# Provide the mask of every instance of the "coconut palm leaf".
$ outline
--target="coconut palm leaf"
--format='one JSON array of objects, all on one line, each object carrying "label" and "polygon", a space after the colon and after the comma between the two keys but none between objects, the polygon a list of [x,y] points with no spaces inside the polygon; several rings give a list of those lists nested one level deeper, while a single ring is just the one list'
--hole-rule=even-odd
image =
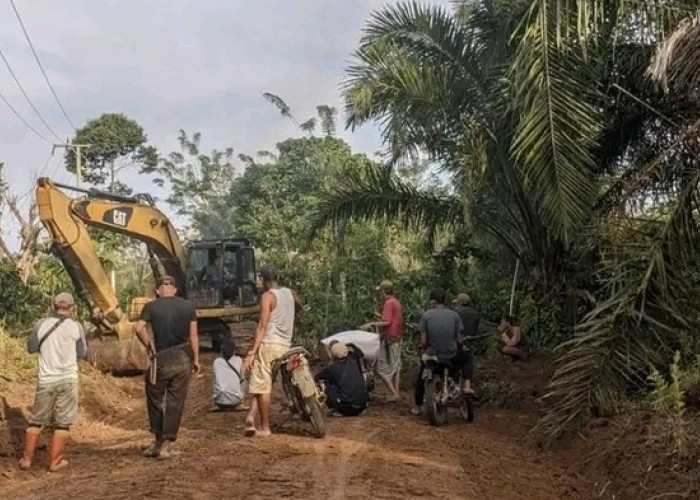
[{"label": "coconut palm leaf", "polygon": [[693,17],[683,20],[669,38],[659,46],[653,62],[649,69],[649,73],[660,83],[665,91],[672,90],[676,93],[685,94],[696,101],[700,100],[700,77],[697,70],[700,59],[700,12]]},{"label": "coconut palm leaf", "polygon": [[462,224],[463,211],[457,198],[448,196],[424,192],[412,185],[401,181],[390,170],[378,165],[367,165],[367,167],[345,173],[342,183],[335,187],[321,199],[311,231],[313,237],[323,226],[339,224],[346,221],[369,220],[388,220],[401,222],[406,229],[444,228],[455,227]]},{"label": "coconut palm leaf", "polygon": [[513,87],[513,106],[519,111],[520,119],[512,146],[512,154],[523,166],[523,173],[533,193],[541,202],[543,214],[555,235],[565,241],[571,241],[586,219],[595,197],[596,189],[593,172],[595,165],[593,150],[602,127],[602,108],[603,94],[596,81],[597,76],[592,63],[586,64],[580,49],[560,43],[559,22],[562,13],[544,0],[535,2],[525,21],[517,53],[509,72]]},{"label": "coconut palm leaf", "polygon": [[[544,400],[549,403],[547,414],[540,421],[537,428],[548,444],[563,432],[581,423],[591,412],[610,413],[616,409],[615,403],[629,384],[641,385],[650,366],[659,366],[675,340],[683,332],[688,333],[697,329],[697,305],[690,302],[691,275],[688,271],[700,257],[700,227],[697,214],[700,207],[700,168],[694,163],[684,165],[680,180],[681,187],[669,208],[668,215],[651,221],[616,217],[608,222],[616,237],[603,246],[607,256],[601,263],[600,276],[609,295],[577,328],[577,337],[561,346],[560,368],[556,371]],[[623,234],[633,231],[634,237],[621,240],[618,236],[621,228]]]}]

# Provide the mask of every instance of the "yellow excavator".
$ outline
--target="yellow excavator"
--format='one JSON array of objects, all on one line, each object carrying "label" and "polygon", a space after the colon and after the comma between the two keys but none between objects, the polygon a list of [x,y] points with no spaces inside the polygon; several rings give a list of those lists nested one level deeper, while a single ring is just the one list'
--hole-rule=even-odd
[{"label": "yellow excavator", "polygon": [[[127,315],[120,306],[115,291],[97,254],[87,226],[115,232],[143,242],[148,253],[148,260],[154,279],[167,274],[177,280],[179,293],[196,305],[200,334],[208,334],[216,351],[225,336],[233,336],[242,352],[252,338],[259,311],[259,288],[257,284],[255,254],[251,241],[243,237],[193,241],[184,246],[170,220],[158,208],[149,194],[127,196],[91,189],[83,189],[53,182],[47,178],[39,178],[36,187],[36,199],[40,220],[50,233],[53,253],[61,260],[71,279],[79,299],[91,307],[91,324],[88,343],[90,361],[103,371],[120,372],[139,371],[146,368],[148,360],[146,352],[133,333],[133,325],[145,304],[155,296],[154,283],[144,284],[145,296],[133,298]],[[68,196],[65,191],[78,192],[79,196],[75,198]]]}]

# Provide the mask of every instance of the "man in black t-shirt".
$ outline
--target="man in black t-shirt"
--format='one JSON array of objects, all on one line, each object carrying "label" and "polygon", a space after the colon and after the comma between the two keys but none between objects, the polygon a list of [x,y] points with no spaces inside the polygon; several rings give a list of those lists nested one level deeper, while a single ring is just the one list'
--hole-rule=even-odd
[{"label": "man in black t-shirt", "polygon": [[327,398],[326,403],[328,408],[345,416],[358,416],[367,406],[369,395],[365,380],[360,370],[357,358],[349,354],[347,346],[339,341],[331,342],[330,349],[334,362],[315,376],[315,380],[324,380],[326,385],[325,389]]},{"label": "man in black t-shirt", "polygon": [[480,318],[479,312],[472,305],[471,298],[465,293],[461,293],[456,297],[454,310],[458,313],[463,324],[465,337],[474,337],[478,335],[478,330]]},{"label": "man in black t-shirt", "polygon": [[[157,283],[158,298],[146,304],[135,326],[135,332],[151,355],[151,366],[146,377],[147,406],[151,431],[154,435],[154,442],[143,452],[146,457],[166,459],[171,457],[170,444],[176,440],[183,412],[191,374],[199,372],[198,349],[199,351],[196,310],[190,302],[176,295],[176,280],[168,275],[159,279]],[[150,325],[153,335],[153,341],[148,334],[147,325]]]}]

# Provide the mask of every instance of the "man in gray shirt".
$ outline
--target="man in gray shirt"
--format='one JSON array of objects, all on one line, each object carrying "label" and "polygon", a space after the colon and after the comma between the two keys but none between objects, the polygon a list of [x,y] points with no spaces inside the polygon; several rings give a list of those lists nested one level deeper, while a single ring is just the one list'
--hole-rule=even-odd
[{"label": "man in gray shirt", "polygon": [[81,324],[71,318],[75,303],[72,295],[64,292],[57,295],[53,301],[54,314],[37,322],[27,341],[28,353],[39,353],[39,371],[34,404],[26,434],[25,450],[19,464],[23,470],[30,469],[43,426],[53,425],[54,429],[51,443],[49,471],[55,472],[66,467],[68,463],[63,457],[63,451],[69,436],[69,429],[76,421],[78,409],[78,370],[77,359],[86,357],[87,351],[84,331]]},{"label": "man in gray shirt", "polygon": [[[430,295],[430,304],[431,308],[424,313],[421,319],[419,328],[421,345],[427,354],[437,356],[439,362],[451,362],[461,369],[464,381],[463,392],[467,394],[472,394],[471,381],[473,368],[469,358],[465,354],[461,346],[463,338],[464,327],[458,313],[451,309],[445,307],[446,292],[442,289],[438,288],[432,291]],[[412,410],[412,414],[420,414],[424,399],[424,386],[421,376],[423,369],[422,364],[414,388],[415,406]]]}]

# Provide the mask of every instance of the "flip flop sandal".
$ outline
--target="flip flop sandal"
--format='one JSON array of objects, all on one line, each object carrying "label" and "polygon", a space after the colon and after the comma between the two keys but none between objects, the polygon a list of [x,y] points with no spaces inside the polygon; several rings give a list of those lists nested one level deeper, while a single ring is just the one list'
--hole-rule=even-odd
[{"label": "flip flop sandal", "polygon": [[249,437],[253,437],[256,435],[257,431],[255,428],[256,427],[246,427],[244,431],[244,436]]},{"label": "flip flop sandal", "polygon": [[31,462],[26,461],[23,457],[19,461],[19,465],[20,469],[26,471],[30,469],[31,467]]}]

